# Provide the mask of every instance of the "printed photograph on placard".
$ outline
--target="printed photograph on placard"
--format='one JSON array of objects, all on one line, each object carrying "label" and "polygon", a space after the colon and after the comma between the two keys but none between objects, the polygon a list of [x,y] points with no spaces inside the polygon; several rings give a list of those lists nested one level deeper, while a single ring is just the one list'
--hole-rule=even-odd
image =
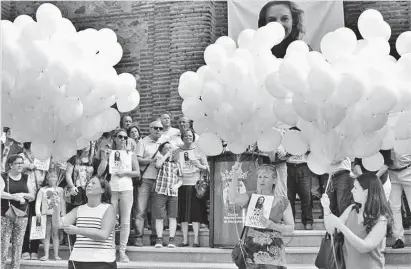
[{"label": "printed photograph on placard", "polygon": [[43,161],[44,160],[40,160],[36,158],[34,158],[34,162],[33,163],[38,170],[47,171],[49,170],[50,164],[50,158],[47,159]]},{"label": "printed photograph on placard", "polygon": [[192,151],[181,151],[179,156],[182,170],[183,173],[192,173],[196,171],[196,168],[191,164],[191,160],[195,160],[195,156],[193,156]]},{"label": "printed photograph on placard", "polygon": [[228,35],[237,41],[240,32],[246,29],[252,29],[256,30],[270,22],[279,22],[285,27],[285,37],[283,41],[272,49],[273,54],[278,58],[283,58],[288,45],[293,41],[298,40],[304,40],[314,51],[320,51],[320,43],[323,36],[327,33],[344,26],[344,22],[343,1],[277,1],[255,0],[230,0],[228,3]]},{"label": "printed photograph on placard", "polygon": [[109,163],[109,169],[110,173],[116,173],[126,171],[131,171],[131,156],[124,150],[114,150],[110,152]]},{"label": "printed photograph on placard", "polygon": [[246,219],[245,225],[249,227],[260,228],[267,228],[262,220],[262,216],[263,217],[268,220],[270,215],[271,209],[273,204],[274,196],[263,195],[257,194],[252,194],[247,210]]}]

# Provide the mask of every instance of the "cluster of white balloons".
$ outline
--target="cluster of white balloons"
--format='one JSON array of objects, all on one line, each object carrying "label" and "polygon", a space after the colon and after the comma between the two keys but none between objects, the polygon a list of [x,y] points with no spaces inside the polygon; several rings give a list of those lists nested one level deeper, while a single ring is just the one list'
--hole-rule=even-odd
[{"label": "cluster of white balloons", "polygon": [[[281,25],[272,23],[255,31],[247,29],[240,34],[237,48],[235,42],[227,37],[222,37],[206,49],[204,55],[207,65],[202,67],[196,72],[185,72],[180,79],[179,92],[184,99],[183,112],[194,120],[194,127],[200,134],[201,147],[209,154],[218,154],[220,149],[215,135],[227,141],[229,149],[235,153],[240,153],[255,140],[262,151],[274,151],[281,143],[289,153],[297,155],[303,154],[309,150],[308,163],[311,170],[319,175],[329,171],[333,163],[346,157],[361,157],[369,169],[383,165],[378,150],[394,148],[399,153],[411,151],[411,31],[405,32],[397,38],[396,47],[401,57],[398,61],[390,55],[389,39],[391,35],[391,28],[384,20],[380,12],[373,10],[365,10],[358,19],[358,27],[364,39],[357,40],[355,33],[346,27],[324,35],[321,42],[321,52],[311,51],[305,42],[300,40],[291,43],[283,60],[271,55],[270,48],[281,41],[285,35]],[[289,130],[283,136],[277,128],[282,124],[289,127],[296,126],[302,131]]]},{"label": "cluster of white balloons", "polygon": [[92,28],[77,32],[70,20],[63,18],[60,10],[52,4],[44,3],[36,11],[36,21],[26,15],[20,15],[13,22],[1,20],[3,66],[2,71],[2,125],[12,127],[13,137],[20,141],[32,141],[32,149],[37,158],[44,159],[52,154],[55,159],[66,159],[93,140],[99,138],[102,133],[115,129],[119,122],[120,117],[119,112],[110,107],[116,103],[119,111],[124,112],[132,110],[138,106],[140,99],[139,93],[136,89],[136,78],[128,73],[118,74],[113,67],[121,60],[123,53],[122,46],[118,43],[116,33],[107,27],[98,31]]}]

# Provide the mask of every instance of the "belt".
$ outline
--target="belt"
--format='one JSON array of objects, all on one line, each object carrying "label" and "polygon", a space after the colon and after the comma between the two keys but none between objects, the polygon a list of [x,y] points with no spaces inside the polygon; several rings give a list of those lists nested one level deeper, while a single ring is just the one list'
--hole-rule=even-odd
[{"label": "belt", "polygon": [[288,163],[287,161],[287,167],[297,168],[305,166],[307,166],[307,163]]},{"label": "belt", "polygon": [[406,166],[401,168],[391,169],[389,170],[393,171],[398,172],[408,169],[407,168],[411,167],[411,164],[410,164]]},{"label": "belt", "polygon": [[337,172],[333,174],[332,173],[332,178],[334,178],[342,175],[346,173],[350,173],[350,171],[346,170],[341,170]]}]

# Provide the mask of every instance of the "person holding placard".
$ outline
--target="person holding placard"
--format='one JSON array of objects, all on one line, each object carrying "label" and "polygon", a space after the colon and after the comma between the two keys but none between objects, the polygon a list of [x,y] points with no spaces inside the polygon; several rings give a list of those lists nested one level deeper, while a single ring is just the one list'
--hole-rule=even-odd
[{"label": "person holding placard", "polygon": [[120,254],[120,262],[128,263],[129,259],[126,253],[126,248],[130,232],[130,222],[131,210],[133,203],[133,184],[132,177],[140,177],[140,170],[137,158],[133,151],[127,150],[127,142],[128,138],[126,130],[122,129],[118,129],[115,133],[112,149],[106,149],[98,169],[98,175],[106,175],[109,181],[112,194],[111,197],[111,202],[116,210],[119,210],[119,214],[121,219],[120,242],[119,252]]},{"label": "person holding placard", "polygon": [[193,223],[194,239],[193,247],[199,247],[199,235],[200,223],[205,220],[206,204],[196,196],[196,192],[195,185],[201,176],[201,172],[205,172],[209,171],[209,168],[205,154],[201,151],[195,143],[195,133],[191,128],[182,133],[181,138],[184,144],[174,151],[172,159],[180,165],[182,172],[182,185],[179,189],[178,194],[178,218],[181,224],[183,235],[183,242],[179,245],[183,247],[188,246],[188,223]]},{"label": "person holding placard", "polygon": [[[291,207],[287,197],[286,182],[287,175],[285,163],[276,166],[270,165],[262,165],[257,168],[257,190],[254,192],[249,192],[242,194],[238,194],[236,186],[237,186],[238,179],[242,172],[241,167],[241,163],[237,162],[233,167],[234,172],[229,194],[230,201],[235,204],[243,207],[248,206],[245,225],[246,225],[242,240],[244,239],[242,263],[236,265],[241,269],[259,268],[264,269],[282,269],[286,268],[285,247],[282,238],[282,233],[291,233],[294,229],[294,222]],[[253,224],[247,221],[249,217],[254,211],[254,207],[261,207],[258,205],[264,205],[263,214],[260,214],[258,220],[254,218]]]},{"label": "person holding placard", "polygon": [[57,186],[58,177],[57,172],[53,169],[52,169],[46,173],[45,179],[37,195],[36,202],[36,211],[37,221],[40,223],[42,216],[47,216],[46,225],[46,235],[44,241],[44,256],[39,260],[43,261],[47,261],[49,258],[50,238],[52,238],[53,242],[54,260],[61,260],[58,254],[59,250],[59,231],[56,227],[52,222],[52,215],[53,211],[51,205],[51,198],[48,194],[48,192],[55,192],[60,198],[61,203],[59,206],[61,209],[61,214],[65,216],[66,208],[65,203],[63,197],[63,188]]},{"label": "person holding placard", "polygon": [[[19,154],[24,158],[24,163],[23,170],[25,174],[27,174],[32,185],[35,189],[36,196],[45,177],[45,172],[49,169],[50,163],[50,158],[43,160],[36,159],[31,150],[31,142],[24,142],[23,145],[23,153]],[[36,226],[36,223],[32,223],[33,216],[35,216],[35,201],[29,202],[28,215],[28,223],[25,234],[24,239],[22,251],[22,260],[38,260],[38,252],[40,241],[35,239],[33,240],[30,239],[30,233],[32,226]]]}]

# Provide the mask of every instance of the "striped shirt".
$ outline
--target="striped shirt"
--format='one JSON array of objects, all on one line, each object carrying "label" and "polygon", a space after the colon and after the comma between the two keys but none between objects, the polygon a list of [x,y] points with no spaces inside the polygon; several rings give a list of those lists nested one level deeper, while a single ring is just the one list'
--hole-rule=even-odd
[{"label": "striped shirt", "polygon": [[159,194],[161,194],[169,196],[178,196],[178,192],[172,191],[172,187],[176,184],[178,183],[178,176],[181,176],[182,174],[179,164],[175,162],[169,161],[165,161],[159,171],[157,176],[156,185],[155,191]]},{"label": "striped shirt", "polygon": [[[114,235],[114,229],[106,240],[95,240],[81,235],[77,235],[73,250],[70,256],[70,260],[82,262],[113,262],[116,258],[115,254]],[[101,229],[102,225],[102,219],[107,209],[111,205],[107,204],[101,204],[93,209],[86,204],[78,207],[76,225],[77,227],[85,229],[89,228],[92,229]]]}]

